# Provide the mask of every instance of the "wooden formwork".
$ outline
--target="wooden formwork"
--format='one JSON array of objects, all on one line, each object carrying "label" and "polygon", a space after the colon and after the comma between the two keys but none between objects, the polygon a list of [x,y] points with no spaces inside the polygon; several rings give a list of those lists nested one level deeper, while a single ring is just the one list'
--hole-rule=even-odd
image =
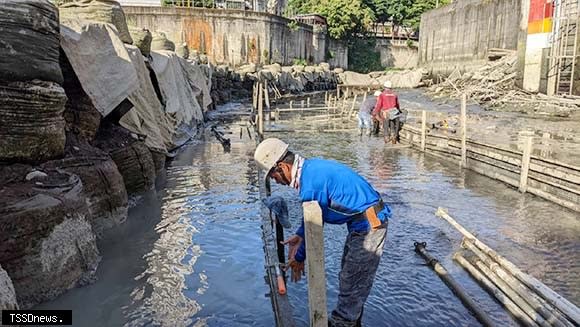
[{"label": "wooden formwork", "polygon": [[[569,164],[536,156],[531,154],[533,148],[532,137],[522,137],[524,144],[524,151],[518,151],[484,143],[469,139],[465,140],[465,152],[466,160],[465,167],[486,176],[499,180],[516,188],[523,192],[531,193],[575,211],[580,212],[580,168]],[[444,135],[436,133],[426,133],[425,128],[426,124],[422,124],[422,128],[418,128],[405,124],[400,134],[403,141],[422,150],[422,140],[424,144],[424,152],[437,156],[445,160],[450,160],[459,164],[462,160],[462,138],[452,135]]]}]

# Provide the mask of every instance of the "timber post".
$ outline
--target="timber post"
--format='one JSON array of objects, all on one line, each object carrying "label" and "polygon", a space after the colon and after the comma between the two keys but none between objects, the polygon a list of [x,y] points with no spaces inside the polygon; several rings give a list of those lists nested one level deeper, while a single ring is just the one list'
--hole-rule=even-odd
[{"label": "timber post", "polygon": [[466,93],[462,94],[461,107],[461,160],[460,164],[462,168],[467,168],[467,145],[466,141],[467,129],[467,119],[466,115],[467,109],[467,98]]},{"label": "timber post", "polygon": [[425,152],[426,140],[426,127],[427,113],[424,109],[422,112],[421,129],[421,151],[424,152]]},{"label": "timber post", "polygon": [[525,135],[522,137],[523,145],[523,149],[521,163],[520,181],[519,188],[519,192],[525,193],[527,189],[527,183],[532,149],[532,144],[533,138],[529,135]]}]

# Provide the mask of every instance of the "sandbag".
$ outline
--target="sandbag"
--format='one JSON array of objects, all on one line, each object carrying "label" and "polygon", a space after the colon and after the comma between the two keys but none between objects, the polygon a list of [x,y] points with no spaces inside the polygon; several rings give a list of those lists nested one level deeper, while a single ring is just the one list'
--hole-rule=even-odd
[{"label": "sandbag", "polygon": [[[0,266],[0,310],[18,310],[19,308],[16,298],[14,287],[11,279],[8,275],[6,271]],[[0,314],[0,325],[2,325],[2,318]]]},{"label": "sandbag", "polygon": [[105,124],[100,128],[95,141],[95,145],[109,154],[117,166],[119,171],[123,177],[123,181],[128,195],[133,195],[145,192],[151,190],[154,185],[156,175],[155,168],[151,153],[143,141],[134,138],[129,131],[120,126],[109,124]]},{"label": "sandbag", "polygon": [[42,165],[42,169],[59,169],[79,176],[83,185],[83,193],[88,200],[88,213],[87,218],[97,236],[101,235],[103,231],[123,223],[127,219],[128,198],[123,179],[115,163],[108,154],[81,141],[76,140],[72,135],[67,138],[67,155],[64,159],[50,161]]},{"label": "sandbag", "polygon": [[169,146],[171,148],[171,139],[173,130],[173,126],[169,119],[166,115],[162,104],[157,97],[155,90],[150,77],[150,70],[148,69],[140,52],[135,46],[128,45],[127,50],[138,75],[139,87],[128,97],[129,101],[133,104],[133,108],[121,118],[120,124],[128,130],[137,134],[146,135],[145,143],[149,148],[157,150],[166,154]]},{"label": "sandbag", "polygon": [[94,139],[102,117],[87,94],[82,87],[72,67],[65,54],[61,52],[60,60],[64,78],[63,87],[67,96],[67,100],[65,106],[64,116],[66,124],[66,131],[73,133],[78,137],[90,142]]},{"label": "sandbag", "polygon": [[0,161],[40,162],[63,155],[65,140],[65,125],[63,114],[66,97],[63,88],[55,82],[47,82],[36,80],[29,82],[0,82],[0,132]]},{"label": "sandbag", "polygon": [[133,40],[133,45],[139,48],[142,55],[148,57],[151,51],[152,35],[148,29],[131,26],[129,26],[129,31]]},{"label": "sandbag", "polygon": [[45,171],[39,177],[27,181],[23,175],[19,182],[0,186],[0,259],[0,263],[12,279],[20,309],[27,309],[36,304],[53,299],[67,290],[87,283],[93,280],[96,269],[100,259],[91,225],[86,219],[88,212],[86,201],[82,194],[82,184],[79,177],[65,172]]},{"label": "sandbag", "polygon": [[175,51],[175,44],[166,37],[165,33],[160,32],[156,32],[152,34],[151,50],[162,50]]},{"label": "sandbag", "polygon": [[62,83],[62,76],[59,65],[59,21],[57,8],[47,0],[5,0],[1,2],[0,27],[0,59],[0,81],[27,81],[35,79]]},{"label": "sandbag", "polygon": [[177,46],[175,51],[178,56],[184,59],[188,59],[190,54],[189,49],[187,43],[183,43]]},{"label": "sandbag", "polygon": [[138,86],[137,74],[124,45],[119,38],[112,25],[95,22],[71,22],[66,25],[61,26],[61,46],[77,77],[83,89],[90,98],[95,107],[103,117],[107,116],[125,100]]},{"label": "sandbag", "polygon": [[113,0],[77,0],[77,1],[65,3],[59,6],[61,22],[66,25],[70,20],[83,20],[107,23],[111,24],[115,26],[119,36],[123,43],[132,44],[133,42],[126,21],[125,15],[119,3]]}]

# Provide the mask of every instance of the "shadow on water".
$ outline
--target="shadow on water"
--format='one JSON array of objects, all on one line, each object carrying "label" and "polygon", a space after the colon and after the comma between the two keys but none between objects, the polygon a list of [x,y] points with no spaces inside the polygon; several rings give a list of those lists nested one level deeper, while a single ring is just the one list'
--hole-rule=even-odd
[{"label": "shadow on water", "polygon": [[[70,291],[52,302],[41,305],[37,309],[72,309],[74,326],[274,326],[271,302],[265,295],[270,291],[264,281],[264,255],[262,248],[258,175],[252,159],[255,143],[244,134],[244,138],[233,137],[229,153],[215,139],[187,145],[168,166],[165,185],[157,194],[146,194],[131,211],[127,223],[107,233],[99,243],[103,258],[95,284]],[[393,208],[394,216],[390,223],[386,244],[373,289],[366,304],[363,322],[368,326],[478,326],[477,322],[447,287],[414,251],[413,241],[427,242],[429,250],[501,326],[518,324],[460,268],[450,258],[459,247],[461,235],[433,214],[438,206],[447,207],[452,216],[497,251],[574,302],[580,301],[580,225],[577,214],[530,195],[523,195],[505,185],[409,149],[390,149],[377,138],[360,140],[354,133],[328,134],[275,134],[290,143],[293,150],[307,157],[324,157],[345,163],[363,175]],[[328,225],[324,228],[329,312],[336,304],[339,268],[347,227]],[[299,326],[307,326],[308,311],[306,282],[288,285],[288,292]],[[301,207],[295,191],[275,184],[273,192],[288,198],[293,228],[298,227]],[[237,133],[239,127],[230,128]]]}]

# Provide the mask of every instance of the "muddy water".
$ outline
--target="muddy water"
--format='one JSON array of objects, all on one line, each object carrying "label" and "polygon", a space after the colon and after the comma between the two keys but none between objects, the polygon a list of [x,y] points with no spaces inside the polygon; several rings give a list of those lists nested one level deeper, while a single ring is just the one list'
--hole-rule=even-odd
[{"label": "muddy water", "polygon": [[[74,326],[274,326],[274,321],[270,300],[265,296],[269,291],[264,281],[264,264],[260,226],[259,184],[252,155],[255,144],[245,133],[239,138],[240,125],[232,125],[225,134],[232,139],[231,151],[227,152],[212,138],[186,146],[168,166],[166,179],[158,193],[147,195],[132,209],[127,223],[109,234],[101,241],[102,261],[95,284],[74,290],[38,308],[73,309]],[[381,193],[395,211],[389,227],[388,239],[373,290],[365,308],[364,323],[368,326],[478,326],[477,322],[424,262],[413,250],[413,241],[426,241],[429,249],[467,289],[500,326],[517,324],[465,273],[452,262],[451,256],[459,247],[461,238],[458,232],[433,215],[438,206],[446,207],[452,216],[493,248],[574,302],[580,304],[580,216],[530,195],[522,195],[502,184],[408,149],[389,149],[379,139],[361,140],[351,132],[274,134],[289,142],[294,150],[308,157],[325,157],[346,163],[366,177]],[[336,304],[337,277],[346,230],[345,226],[325,226],[325,241],[329,310]],[[307,286],[303,281],[287,287],[299,326],[307,326]],[[296,227],[299,208],[294,190],[274,185],[274,193],[283,194],[289,199]]]}]

